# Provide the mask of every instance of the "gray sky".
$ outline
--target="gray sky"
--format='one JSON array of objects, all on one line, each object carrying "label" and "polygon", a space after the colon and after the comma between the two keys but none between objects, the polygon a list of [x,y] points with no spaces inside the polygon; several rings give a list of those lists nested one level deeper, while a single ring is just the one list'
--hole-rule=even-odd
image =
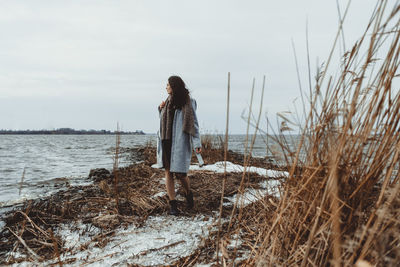
[{"label": "gray sky", "polygon": [[[263,74],[267,77],[264,106],[272,120],[279,111],[293,110],[293,101],[299,97],[299,92],[291,40],[295,42],[303,85],[307,84],[307,64],[305,40],[306,19],[308,18],[311,62],[314,71],[318,56],[320,64],[327,58],[338,28],[337,6],[335,0],[227,1],[206,0],[200,1],[177,0],[161,1],[84,0],[74,1],[13,1],[1,0],[0,7],[0,129],[48,129],[66,127],[81,129],[103,129],[114,130],[118,121],[124,131],[139,130],[155,133],[159,124],[156,107],[167,95],[165,89],[167,78],[171,75],[181,75],[197,102],[199,122],[202,132],[223,133],[225,128],[227,72],[231,71],[231,114],[230,129],[232,133],[245,133],[246,123],[239,117],[249,103],[252,78],[256,77],[255,109],[258,105]],[[371,0],[354,0],[351,5],[344,27],[347,49],[361,34],[376,2]],[[339,0],[342,14],[348,1]]]}]

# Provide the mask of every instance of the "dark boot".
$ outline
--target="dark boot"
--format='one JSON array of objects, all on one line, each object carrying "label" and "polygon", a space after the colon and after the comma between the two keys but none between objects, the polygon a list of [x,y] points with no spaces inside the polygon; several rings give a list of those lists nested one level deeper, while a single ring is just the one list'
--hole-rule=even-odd
[{"label": "dark boot", "polygon": [[170,200],[169,202],[170,206],[170,210],[169,214],[172,215],[176,216],[179,215],[179,211],[177,207],[177,201],[175,200]]},{"label": "dark boot", "polygon": [[188,194],[186,194],[187,207],[188,209],[192,209],[194,206],[194,202],[192,190],[191,192],[190,190]]}]

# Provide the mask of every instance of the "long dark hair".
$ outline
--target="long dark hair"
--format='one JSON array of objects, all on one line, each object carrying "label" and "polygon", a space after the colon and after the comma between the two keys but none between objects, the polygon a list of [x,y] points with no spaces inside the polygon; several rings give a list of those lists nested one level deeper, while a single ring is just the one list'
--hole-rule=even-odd
[{"label": "long dark hair", "polygon": [[178,76],[169,76],[168,81],[172,90],[172,95],[171,100],[172,106],[178,109],[182,108],[189,100],[189,92],[183,80]]}]

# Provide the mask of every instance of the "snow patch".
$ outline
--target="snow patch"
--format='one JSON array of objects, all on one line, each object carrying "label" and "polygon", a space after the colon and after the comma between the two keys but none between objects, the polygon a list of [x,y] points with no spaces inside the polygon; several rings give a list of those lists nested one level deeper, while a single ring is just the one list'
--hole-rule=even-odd
[{"label": "snow patch", "polygon": [[[229,172],[242,172],[246,169],[247,172],[257,173],[261,176],[276,178],[281,177],[288,177],[288,172],[283,171],[269,170],[262,168],[252,166],[244,168],[242,165],[232,163],[232,162],[227,161],[226,164],[226,171]],[[224,161],[220,161],[213,164],[207,165],[200,167],[197,165],[190,165],[190,166],[189,170],[196,171],[210,171],[218,173],[223,173],[224,171],[224,167],[225,163]],[[158,168],[158,164],[154,164],[151,168]]]},{"label": "snow patch", "polygon": [[243,193],[244,194],[235,194],[235,195],[231,197],[227,197],[225,198],[231,202],[232,203],[224,203],[224,205],[229,206],[235,203],[237,198],[239,198],[238,203],[238,207],[244,207],[252,203],[253,203],[262,198],[267,194],[267,190],[263,189],[259,189],[247,188],[246,189]]},{"label": "snow patch", "polygon": [[233,205],[236,201],[237,198],[239,198],[238,203],[238,207],[244,207],[261,199],[267,195],[271,195],[280,198],[279,185],[280,187],[281,182],[278,180],[268,180],[264,181],[259,184],[261,188],[259,189],[250,188],[246,188],[243,193],[244,194],[236,194],[230,197],[225,197],[225,199],[230,201],[231,202],[226,202],[222,205],[226,206],[230,206]]},{"label": "snow patch", "polygon": [[207,238],[213,227],[214,218],[211,216],[198,215],[193,217],[157,216],[149,217],[143,227],[138,228],[132,225],[124,229],[117,230],[114,236],[109,236],[110,240],[104,248],[96,247],[95,242],[91,242],[91,237],[83,231],[86,226],[84,225],[76,227],[65,225],[58,232],[63,238],[66,241],[64,247],[68,249],[66,254],[61,255],[61,260],[65,262],[69,259],[75,258],[77,260],[69,264],[64,264],[64,266],[74,266],[78,265],[93,266],[108,266],[117,265],[136,264],[148,266],[170,264],[179,259],[188,256],[194,252],[201,243],[203,239]]},{"label": "snow patch", "polygon": [[[232,162],[227,161],[226,164],[226,168],[227,172],[242,172],[245,170],[248,172],[256,173],[260,175],[261,176],[272,177],[276,178],[279,177],[286,177],[288,176],[288,172],[272,170],[268,170],[264,168],[257,167],[251,166],[246,168],[241,165],[232,163]],[[223,173],[224,171],[224,167],[225,163],[224,161],[220,161],[215,163],[211,165],[205,165],[202,167],[197,166],[199,165],[192,165],[190,166],[190,170],[202,170],[213,171],[219,173]]]},{"label": "snow patch", "polygon": [[162,197],[166,195],[166,192],[162,191],[152,196],[153,199],[155,199],[159,197]]}]

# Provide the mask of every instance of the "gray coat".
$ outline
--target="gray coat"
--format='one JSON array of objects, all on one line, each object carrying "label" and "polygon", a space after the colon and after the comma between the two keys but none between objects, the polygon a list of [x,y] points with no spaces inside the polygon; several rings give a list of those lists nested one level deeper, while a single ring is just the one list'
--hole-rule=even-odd
[{"label": "gray coat", "polygon": [[[195,136],[192,136],[184,132],[183,131],[183,113],[181,109],[176,109],[174,116],[172,128],[172,141],[171,154],[170,171],[172,172],[187,173],[189,169],[193,149],[200,148],[201,145],[198,122],[196,113],[197,105],[196,101],[193,99],[190,100],[192,105],[194,118]],[[163,153],[161,144],[160,129],[157,135],[158,136],[157,149],[157,164],[159,168],[163,168],[162,153]],[[161,127],[161,116],[160,115],[160,127]]]}]

